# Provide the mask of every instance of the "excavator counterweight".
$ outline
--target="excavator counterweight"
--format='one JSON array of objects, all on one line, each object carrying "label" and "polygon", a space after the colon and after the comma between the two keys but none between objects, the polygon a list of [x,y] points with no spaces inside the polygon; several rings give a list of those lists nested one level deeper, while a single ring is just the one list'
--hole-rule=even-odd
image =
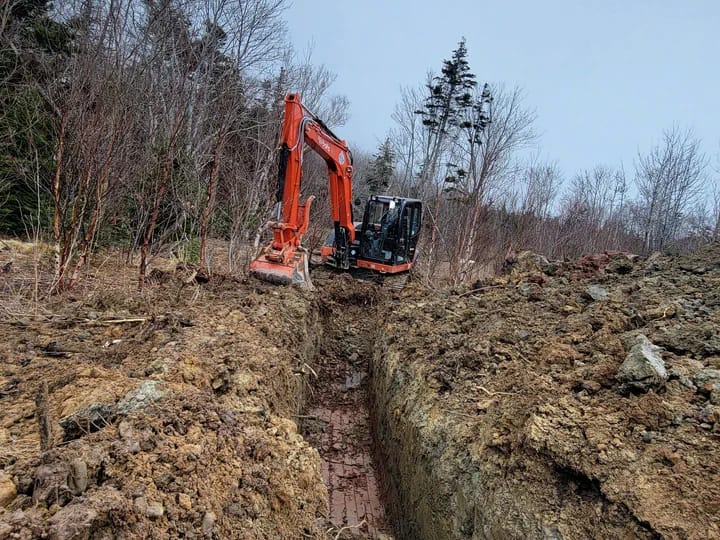
[{"label": "excavator counterweight", "polygon": [[303,152],[305,144],[319,154],[327,164],[333,229],[321,251],[323,262],[339,269],[362,268],[383,273],[396,273],[409,270],[414,265],[421,224],[421,201],[400,197],[374,196],[368,201],[360,228],[353,222],[352,201],[352,155],[345,141],[340,139],[315,115],[302,105],[299,94],[291,93],[285,97],[285,111],[281,133],[276,218],[267,224],[273,233],[273,241],[263,248],[250,265],[251,273],[261,279],[276,283],[312,287],[309,272],[310,253],[302,246],[302,239],[308,228],[312,196],[300,204]]}]

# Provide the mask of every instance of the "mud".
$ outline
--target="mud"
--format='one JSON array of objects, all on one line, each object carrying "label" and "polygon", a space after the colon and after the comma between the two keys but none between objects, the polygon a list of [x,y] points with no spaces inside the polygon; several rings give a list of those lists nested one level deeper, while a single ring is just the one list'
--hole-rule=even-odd
[{"label": "mud", "polygon": [[[718,402],[720,246],[715,245],[690,257],[641,259],[621,254],[604,254],[569,263],[553,263],[527,253],[508,263],[505,275],[476,283],[473,287],[433,294],[410,287],[381,330],[373,361],[373,389],[379,416],[377,425],[392,488],[399,501],[393,512],[399,538],[467,539],[492,538],[720,538],[720,421]],[[640,333],[648,337],[666,370],[666,377],[647,378],[630,385],[618,374]]]},{"label": "mud", "polygon": [[[502,275],[454,290],[430,291],[412,283],[399,293],[340,274],[313,276],[317,290],[310,292],[217,276],[202,284],[190,282],[182,269],[158,268],[147,291],[138,296],[120,264],[100,264],[79,289],[48,298],[33,299],[32,266],[13,253],[13,271],[0,277],[0,539],[179,538],[370,538],[429,539],[720,538],[720,246],[712,246],[691,256],[642,258],[614,253],[588,256],[574,262],[554,262],[526,253],[509,260]],[[39,267],[43,280],[52,267]]]}]

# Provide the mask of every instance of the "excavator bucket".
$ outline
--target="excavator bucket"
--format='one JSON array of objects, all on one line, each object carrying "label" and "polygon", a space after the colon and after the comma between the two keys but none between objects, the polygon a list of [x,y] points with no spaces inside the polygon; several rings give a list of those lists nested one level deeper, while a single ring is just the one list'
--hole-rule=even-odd
[{"label": "excavator bucket", "polygon": [[293,255],[286,260],[286,262],[275,260],[272,254],[262,253],[250,264],[250,273],[261,280],[273,283],[287,285],[293,285],[305,288],[313,288],[309,272],[309,253],[303,249],[296,249]]}]

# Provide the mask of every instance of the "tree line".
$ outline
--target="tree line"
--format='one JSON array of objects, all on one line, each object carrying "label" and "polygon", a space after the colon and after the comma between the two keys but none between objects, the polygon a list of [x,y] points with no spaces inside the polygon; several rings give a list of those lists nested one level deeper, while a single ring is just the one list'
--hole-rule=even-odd
[{"label": "tree line", "polygon": [[237,267],[239,247],[261,231],[273,206],[277,177],[275,156],[285,93],[292,90],[301,92],[305,103],[334,126],[343,123],[347,114],[348,99],[329,92],[335,75],[306,55],[296,55],[287,39],[283,0],[68,0],[54,5],[47,0],[12,0],[0,6],[0,233],[15,235],[45,234],[54,245],[55,291],[75,284],[92,250],[105,245],[123,246],[128,260],[138,265],[138,282],[141,289],[152,257],[162,247],[172,246],[189,253],[205,269],[209,265],[208,237],[224,238],[229,244],[228,266]]},{"label": "tree line", "polygon": [[[91,253],[103,246],[122,247],[128,262],[138,266],[138,286],[142,288],[153,256],[169,246],[207,271],[212,267],[208,238],[227,241],[227,268],[242,269],[242,250],[260,238],[275,201],[277,178],[277,146],[285,93],[298,90],[305,104],[334,128],[345,123],[349,100],[331,91],[335,75],[307,54],[299,56],[288,40],[285,19],[286,0],[94,0],[10,0],[0,5],[0,234],[45,238],[53,245],[53,291],[68,288],[78,281]],[[374,192],[420,197],[426,203],[421,270],[428,279],[467,280],[502,260],[509,250],[532,249],[557,258],[608,249],[648,251],[716,239],[720,225],[720,197],[710,198],[705,188],[712,169],[691,131],[671,127],[651,150],[639,156],[631,179],[622,168],[598,166],[564,181],[557,165],[526,157],[538,141],[533,111],[526,106],[521,89],[479,83],[470,66],[464,40],[447,61],[422,86],[403,90],[393,118],[394,127],[374,154],[355,149],[356,193],[362,200]],[[307,243],[317,248],[330,224],[325,164],[310,153],[305,161],[303,192],[317,196]]]},{"label": "tree line", "polygon": [[421,261],[426,277],[457,282],[468,280],[498,267],[510,252],[529,249],[556,258],[574,257],[586,253],[620,249],[642,254],[654,251],[692,249],[702,243],[720,239],[720,191],[716,174],[693,131],[671,125],[650,149],[637,155],[632,172],[602,164],[565,179],[556,163],[540,161],[533,151],[538,145],[534,111],[526,105],[522,90],[497,84],[479,83],[469,64],[466,44],[463,38],[436,75],[431,73],[424,85],[403,89],[393,115],[394,127],[370,164],[371,170],[382,171],[378,190],[408,194],[424,200],[426,228]]}]

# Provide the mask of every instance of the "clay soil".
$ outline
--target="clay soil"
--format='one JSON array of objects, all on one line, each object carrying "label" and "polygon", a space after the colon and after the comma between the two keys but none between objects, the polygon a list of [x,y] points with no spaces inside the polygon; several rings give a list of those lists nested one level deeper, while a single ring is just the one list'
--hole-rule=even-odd
[{"label": "clay soil", "polygon": [[[400,538],[720,538],[720,522],[720,364],[720,246],[714,245],[690,256],[637,258],[621,254],[594,255],[572,262],[551,263],[528,253],[508,262],[503,275],[464,288],[435,293],[410,286],[381,329],[373,363],[373,386],[378,410],[383,411],[377,426],[393,488],[401,501],[394,512]],[[658,346],[669,380],[640,390],[623,385],[616,374],[640,332]]]},{"label": "clay soil", "polygon": [[[187,269],[156,269],[144,294],[135,292],[134,269],[106,256],[75,290],[33,302],[34,276],[39,276],[41,288],[49,278],[49,255],[41,253],[37,274],[31,247],[4,243],[0,266],[14,262],[1,276],[0,333],[0,538],[325,538],[330,525],[327,519],[327,492],[322,480],[319,454],[299,435],[296,422],[305,393],[317,335],[311,299],[297,291],[248,281],[216,277],[201,285],[189,280]],[[41,425],[47,425],[48,448],[41,450]]]},{"label": "clay soil", "polygon": [[375,447],[371,431],[371,417],[369,393],[369,367],[378,325],[378,308],[383,299],[381,289],[374,284],[354,279],[348,275],[316,272],[313,282],[322,293],[318,297],[319,313],[323,330],[315,363],[317,378],[312,387],[301,426],[303,435],[321,454],[323,479],[328,489],[330,520],[338,531],[344,528],[342,537],[382,539],[391,538],[390,526],[385,514],[381,484],[381,470],[375,461]]}]

